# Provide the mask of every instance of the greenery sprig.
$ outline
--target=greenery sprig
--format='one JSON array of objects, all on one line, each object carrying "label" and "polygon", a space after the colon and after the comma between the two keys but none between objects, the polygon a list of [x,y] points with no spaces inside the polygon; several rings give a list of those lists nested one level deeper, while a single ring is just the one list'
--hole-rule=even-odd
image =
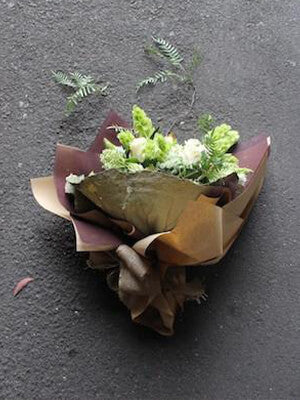
[{"label": "greenery sprig", "polygon": [[197,178],[205,182],[214,182],[224,178],[234,173],[237,174],[242,183],[246,176],[251,170],[247,168],[240,168],[238,164],[238,159],[228,151],[239,141],[239,135],[238,131],[232,130],[231,126],[224,123],[216,127],[215,121],[212,116],[208,114],[205,114],[198,118],[198,128],[201,135],[202,133],[202,142],[205,148],[205,152],[202,154],[201,161],[201,175]]},{"label": "greenery sprig", "polygon": [[163,59],[168,64],[169,68],[161,69],[151,76],[146,77],[137,84],[137,90],[149,85],[155,85],[159,82],[164,83],[170,78],[182,82],[188,83],[193,85],[192,73],[202,60],[198,51],[194,51],[192,59],[188,65],[184,67],[184,57],[182,56],[177,48],[165,40],[161,38],[153,36],[152,38],[153,44],[145,48],[146,55],[157,56]]},{"label": "greenery sprig", "polygon": [[68,87],[73,89],[73,93],[68,96],[66,105],[65,110],[65,115],[70,115],[75,109],[78,103],[93,93],[98,94],[105,96],[108,94],[108,83],[103,85],[95,83],[94,79],[89,75],[84,75],[78,72],[74,72],[67,74],[62,71],[52,71],[52,75],[55,82],[63,86]]},{"label": "greenery sprig", "polygon": [[191,60],[185,62],[184,58],[176,47],[171,44],[164,39],[153,36],[152,38],[153,44],[145,48],[145,52],[150,56],[155,56],[164,61],[168,65],[164,68],[159,70],[151,76],[146,77],[137,84],[137,91],[143,88],[151,85],[154,86],[158,83],[163,83],[169,80],[173,80],[185,84],[192,89],[192,94],[190,103],[188,109],[181,115],[180,115],[174,120],[169,129],[170,132],[179,121],[187,117],[192,110],[196,99],[196,88],[193,79],[193,75],[195,70],[201,62],[201,57],[198,50],[194,50]]}]

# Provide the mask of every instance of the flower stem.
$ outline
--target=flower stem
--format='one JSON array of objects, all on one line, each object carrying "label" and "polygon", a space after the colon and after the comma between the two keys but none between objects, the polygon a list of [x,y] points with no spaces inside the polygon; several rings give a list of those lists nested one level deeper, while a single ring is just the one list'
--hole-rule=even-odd
[{"label": "flower stem", "polygon": [[175,126],[183,119],[184,119],[192,112],[196,99],[196,89],[193,82],[189,82],[189,84],[193,90],[191,98],[191,101],[187,110],[181,115],[173,121],[169,129],[169,134]]}]

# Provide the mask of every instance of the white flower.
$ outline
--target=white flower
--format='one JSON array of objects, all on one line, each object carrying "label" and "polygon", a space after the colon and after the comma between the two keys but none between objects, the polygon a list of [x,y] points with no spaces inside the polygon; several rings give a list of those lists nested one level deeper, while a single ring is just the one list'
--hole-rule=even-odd
[{"label": "white flower", "polygon": [[202,154],[205,150],[205,148],[202,144],[198,139],[190,139],[186,141],[185,142],[183,150],[183,159],[184,163],[188,166],[196,164],[200,162]]},{"label": "white flower", "polygon": [[71,174],[66,177],[65,188],[65,193],[70,194],[75,194],[75,189],[74,185],[78,185],[79,184],[85,179],[85,175],[79,175]]},{"label": "white flower", "polygon": [[184,155],[184,150],[183,146],[179,144],[174,144],[176,145],[173,145],[168,153],[166,158],[164,162],[159,164],[158,163],[159,168],[168,170],[172,170],[175,174],[179,171],[180,167],[184,165],[184,159],[183,161]]},{"label": "white flower", "polygon": [[115,150],[122,155],[126,156],[125,155],[125,153],[126,153],[124,148],[121,146],[115,146]]},{"label": "white flower", "polygon": [[174,175],[180,172],[180,170],[188,168],[189,169],[193,169],[196,165],[200,163],[203,151],[205,151],[205,148],[198,139],[190,139],[185,141],[184,145],[178,144],[173,145],[170,150],[164,162],[157,165],[160,169],[171,171]]},{"label": "white flower", "polygon": [[143,137],[139,137],[141,138],[134,138],[130,144],[130,153],[131,157],[135,158],[140,162],[142,163],[145,159],[145,155],[144,153],[147,142],[147,139]]}]

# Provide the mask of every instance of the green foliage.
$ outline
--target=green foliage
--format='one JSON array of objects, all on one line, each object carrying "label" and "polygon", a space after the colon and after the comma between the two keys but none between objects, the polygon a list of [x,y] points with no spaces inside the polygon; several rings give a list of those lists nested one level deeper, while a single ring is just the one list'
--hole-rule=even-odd
[{"label": "green foliage", "polygon": [[204,114],[198,118],[197,125],[199,130],[202,135],[206,134],[208,131],[212,130],[214,122],[215,122],[213,118],[210,114]]},{"label": "green foliage", "polygon": [[182,81],[182,76],[168,70],[161,70],[156,73],[152,76],[150,76],[140,81],[137,86],[137,90],[141,89],[143,87],[150,85],[155,85],[159,82],[164,83],[162,82],[166,82],[168,78],[175,78],[180,81]]},{"label": "green foliage", "polygon": [[213,128],[213,120],[211,116],[207,114],[198,119],[198,126],[201,133],[204,134],[202,141],[206,149],[206,150],[202,158],[202,179],[211,183],[221,179],[233,173],[238,174],[241,179],[248,173],[252,171],[245,168],[239,168],[238,163],[238,159],[233,155],[227,152],[239,139],[239,133],[231,129],[231,126],[226,124],[222,124]]},{"label": "green foliage", "polygon": [[76,88],[76,84],[68,75],[61,71],[56,71],[58,72],[52,71],[52,74],[54,79],[57,83],[62,85],[64,86],[68,86],[74,88]]},{"label": "green foliage", "polygon": [[159,53],[164,57],[173,65],[177,67],[181,64],[184,59],[183,58],[180,54],[178,50],[172,45],[165,40],[161,38],[158,38],[153,36],[152,39]]},{"label": "green foliage", "polygon": [[79,72],[75,72],[68,74],[61,71],[56,72],[52,71],[53,78],[55,82],[63,86],[69,87],[73,89],[73,93],[67,97],[67,101],[65,111],[66,115],[71,114],[74,110],[79,102],[93,93],[97,93],[103,95],[103,96],[107,95],[108,84],[104,85],[96,84],[91,76],[87,75],[80,74]]},{"label": "green foliage", "polygon": [[181,82],[185,82],[193,84],[192,74],[195,68],[199,65],[201,58],[198,51],[194,52],[191,60],[186,69],[183,64],[184,59],[176,47],[172,45],[164,39],[152,36],[153,44],[145,48],[146,55],[157,56],[168,64],[168,68],[160,69],[151,76],[149,76],[142,80],[137,85],[137,90],[150,85],[154,86],[158,83],[163,83],[170,79],[175,79]]}]

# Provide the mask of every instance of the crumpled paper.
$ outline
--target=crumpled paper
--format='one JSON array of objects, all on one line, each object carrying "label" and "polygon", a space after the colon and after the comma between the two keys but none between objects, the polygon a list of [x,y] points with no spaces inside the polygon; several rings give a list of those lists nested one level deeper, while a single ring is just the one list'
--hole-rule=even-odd
[{"label": "crumpled paper", "polygon": [[[241,193],[228,197],[228,187],[213,187],[214,192],[203,190],[186,202],[171,225],[143,226],[135,226],[129,221],[124,220],[123,214],[108,215],[105,209],[100,208],[101,204],[88,197],[96,205],[90,209],[78,210],[65,192],[65,178],[71,173],[79,175],[83,174],[87,175],[92,171],[100,174],[102,170],[98,155],[104,148],[103,139],[107,138],[114,143],[118,143],[113,125],[129,126],[113,111],[108,115],[91,147],[86,152],[69,146],[57,145],[55,164],[53,176],[31,179],[31,185],[35,199],[45,209],[72,222],[76,236],[76,250],[90,252],[89,266],[105,270],[107,281],[112,289],[117,291],[120,299],[130,311],[133,322],[148,326],[163,335],[172,335],[176,312],[187,299],[200,299],[206,297],[202,283],[197,281],[188,282],[186,276],[186,267],[213,264],[218,262],[226,253],[234,242],[247,218],[261,189],[265,175],[270,146],[270,138],[260,135],[245,143],[238,144],[234,152],[239,161],[239,166],[249,168],[253,171],[250,175]],[[165,226],[167,230],[160,231],[159,226]],[[88,178],[92,183],[96,179]],[[82,189],[83,194],[88,194]]]}]

